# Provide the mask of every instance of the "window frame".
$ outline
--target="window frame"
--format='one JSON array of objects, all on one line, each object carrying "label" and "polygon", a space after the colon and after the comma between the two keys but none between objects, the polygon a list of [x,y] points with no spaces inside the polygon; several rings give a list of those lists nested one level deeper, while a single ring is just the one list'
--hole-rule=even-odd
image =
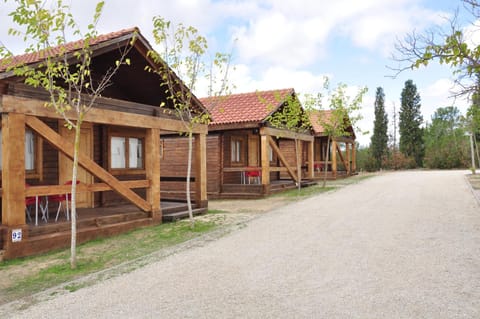
[{"label": "window frame", "polygon": [[[126,175],[141,174],[145,174],[145,134],[142,132],[132,131],[128,131],[120,129],[115,129],[111,128],[108,132],[108,147],[107,151],[108,165],[108,171],[113,175]],[[124,139],[124,159],[125,167],[112,167],[112,138],[119,138]],[[141,143],[141,167],[130,167],[130,144],[129,139],[138,139]]]},{"label": "window frame", "polygon": [[[35,131],[25,128],[25,146],[26,148],[27,136],[27,132],[31,132],[33,139],[33,157],[34,155],[33,164],[33,169],[25,169],[25,179],[37,179],[41,181],[43,180],[43,140]],[[1,132],[2,128],[0,125],[0,144],[1,142],[2,136]],[[3,168],[3,163],[0,168],[0,181],[1,179],[1,172]],[[26,162],[26,155],[27,157],[26,151],[24,155]],[[0,153],[0,164],[1,162],[1,151]]]},{"label": "window frame", "polygon": [[[230,139],[230,162],[231,166],[245,166],[246,164],[246,156],[245,152],[246,142],[246,138],[243,136],[231,136]],[[234,150],[233,144],[237,145],[235,147],[235,152],[238,157],[234,156],[239,159],[234,161],[232,157]]]}]

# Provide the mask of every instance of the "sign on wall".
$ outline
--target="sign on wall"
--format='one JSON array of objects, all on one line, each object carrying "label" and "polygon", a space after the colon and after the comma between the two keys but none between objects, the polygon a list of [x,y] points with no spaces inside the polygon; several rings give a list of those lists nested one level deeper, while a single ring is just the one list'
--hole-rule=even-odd
[{"label": "sign on wall", "polygon": [[20,242],[22,239],[22,229],[13,229],[12,232],[12,242]]}]

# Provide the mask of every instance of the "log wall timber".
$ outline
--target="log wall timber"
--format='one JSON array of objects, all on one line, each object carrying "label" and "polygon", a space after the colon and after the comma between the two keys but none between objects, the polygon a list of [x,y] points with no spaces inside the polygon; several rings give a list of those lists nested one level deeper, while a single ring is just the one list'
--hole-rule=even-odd
[{"label": "log wall timber", "polygon": [[[79,164],[92,174],[99,178],[128,200],[144,211],[151,211],[151,205],[131,190],[123,185],[114,177],[91,159],[81,153],[79,155]],[[36,117],[28,116],[26,118],[26,124],[34,130],[68,157],[73,158],[74,145],[63,138],[57,133],[51,129],[44,123]]]},{"label": "log wall timber", "polygon": [[[85,115],[84,121],[100,124],[117,125],[140,128],[153,128],[170,131],[179,132],[185,132],[184,124],[180,121],[166,118],[159,119],[151,116],[140,115],[103,109],[93,108]],[[47,108],[44,101],[34,99],[4,95],[2,97],[2,112],[17,113],[51,118],[62,119],[62,115],[58,114],[51,108]],[[193,134],[207,134],[208,129],[207,125],[199,124],[193,124]],[[77,119],[74,111],[66,113],[68,117],[73,120]]]}]

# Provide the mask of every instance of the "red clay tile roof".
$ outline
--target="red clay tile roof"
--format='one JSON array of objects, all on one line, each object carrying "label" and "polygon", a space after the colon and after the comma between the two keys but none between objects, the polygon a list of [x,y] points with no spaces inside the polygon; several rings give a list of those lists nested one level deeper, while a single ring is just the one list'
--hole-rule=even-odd
[{"label": "red clay tile roof", "polygon": [[288,96],[294,93],[294,88],[286,89],[236,94],[221,97],[201,98],[200,100],[209,111],[212,116],[213,120],[210,125],[228,124],[253,122],[258,123],[265,121],[266,117],[278,109],[285,101]]},{"label": "red clay tile roof", "polygon": [[[96,45],[105,42],[116,39],[134,32],[141,33],[137,27],[131,27],[133,28],[124,29],[117,31],[101,35],[91,40],[90,46]],[[26,54],[14,56],[12,61],[9,62],[9,64],[32,64],[40,62],[45,58],[45,51],[40,51],[38,52],[28,53]],[[64,47],[68,53],[72,53],[77,50],[83,46],[83,39],[81,40],[74,41],[64,44],[66,45],[49,48],[47,52],[52,56],[59,55]],[[7,70],[8,65],[0,60],[0,72]]]},{"label": "red clay tile roof", "polygon": [[[309,116],[310,120],[313,130],[316,135],[321,135],[325,133],[325,130],[321,122],[330,122],[332,115],[332,110],[312,110],[314,111],[310,111]],[[350,131],[353,137],[355,138],[355,134],[352,126],[347,127],[347,131]],[[346,120],[349,121],[348,117]]]}]

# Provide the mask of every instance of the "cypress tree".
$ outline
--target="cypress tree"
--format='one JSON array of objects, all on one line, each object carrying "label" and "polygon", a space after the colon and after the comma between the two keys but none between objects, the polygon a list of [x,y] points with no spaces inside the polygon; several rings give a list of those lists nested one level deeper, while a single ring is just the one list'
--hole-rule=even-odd
[{"label": "cypress tree", "polygon": [[382,87],[377,87],[375,103],[375,115],[373,133],[370,146],[372,155],[375,161],[375,167],[378,169],[382,167],[382,159],[387,155],[388,149],[388,117],[385,111],[385,95]]},{"label": "cypress tree", "polygon": [[400,141],[399,145],[400,151],[407,157],[413,157],[417,166],[422,166],[424,152],[423,131],[420,126],[423,122],[423,118],[420,111],[421,103],[421,99],[416,86],[411,79],[405,82],[405,86],[401,94],[401,106],[399,114],[399,125]]}]

